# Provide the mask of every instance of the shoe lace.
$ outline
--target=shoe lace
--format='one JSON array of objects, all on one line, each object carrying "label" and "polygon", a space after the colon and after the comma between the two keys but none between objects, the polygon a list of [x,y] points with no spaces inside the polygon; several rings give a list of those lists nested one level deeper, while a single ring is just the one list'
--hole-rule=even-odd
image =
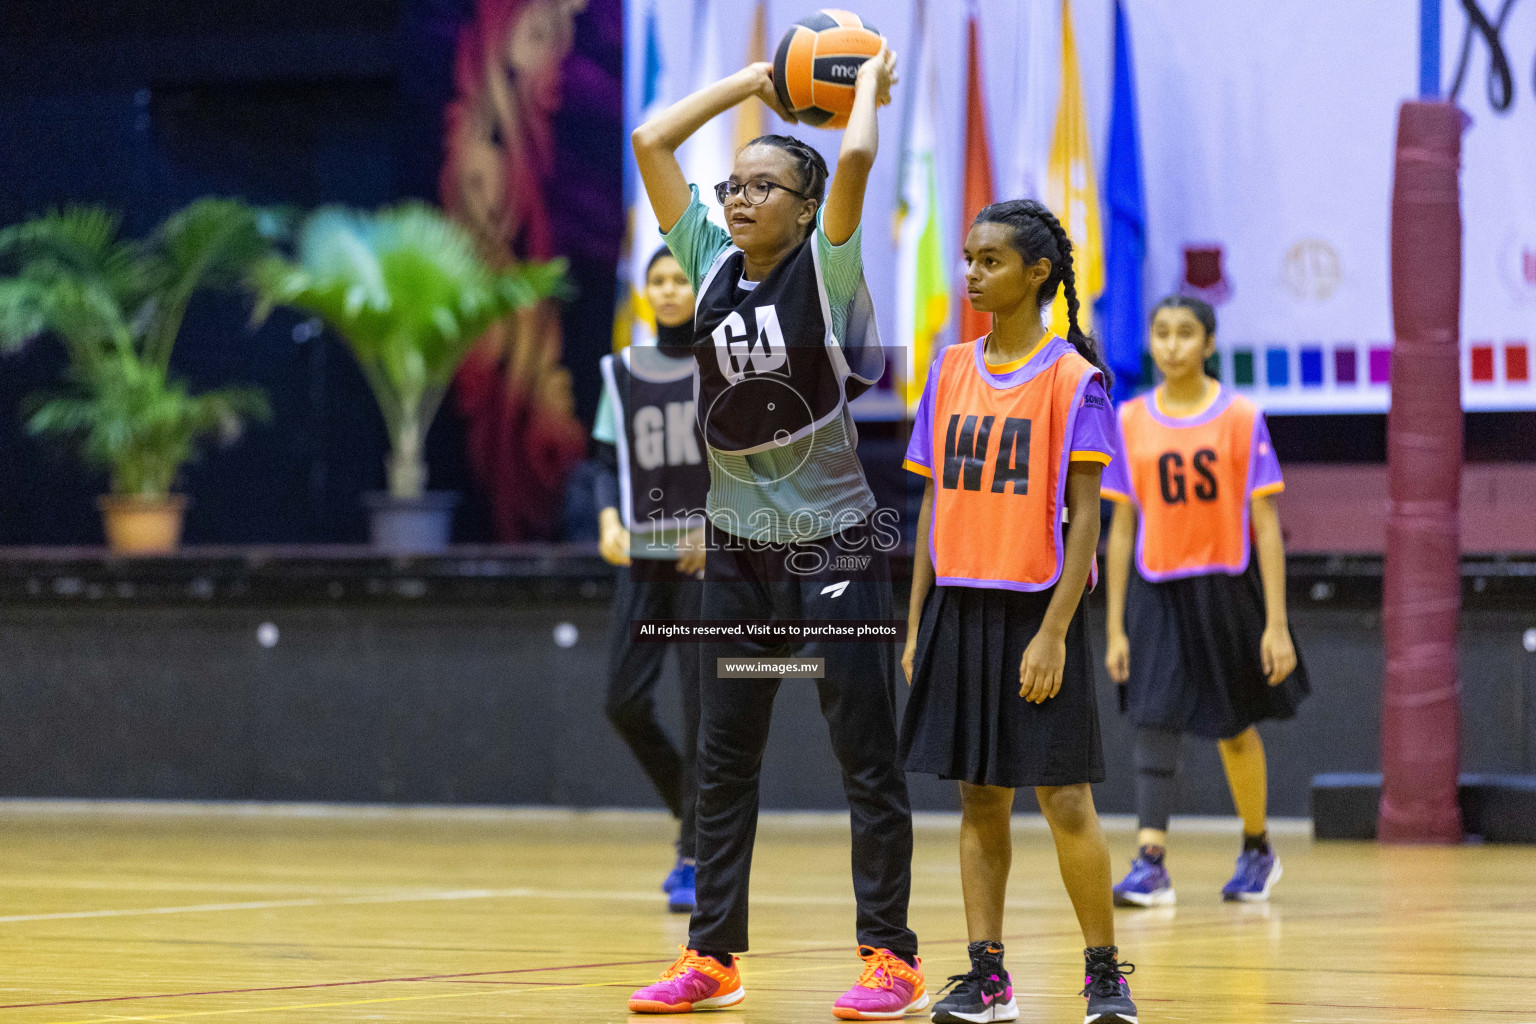
[{"label": "shoe lace", "polygon": [[964,991],[969,983],[974,983],[978,988],[981,984],[984,976],[979,967],[973,966],[971,970],[967,973],[950,976],[945,984],[937,994],[941,997],[953,987],[957,993]]},{"label": "shoe lace", "polygon": [[859,946],[858,954],[865,962],[865,967],[856,985],[867,988],[893,988],[896,973],[911,970],[902,960],[888,950],[864,946]]},{"label": "shoe lace", "polygon": [[669,981],[681,976],[690,970],[697,970],[719,981],[723,966],[712,959],[680,945],[681,954],[677,960],[662,973],[661,981]]},{"label": "shoe lace", "polygon": [[1088,997],[1090,993],[1106,997],[1118,994],[1124,976],[1136,972],[1134,963],[1109,960],[1091,962],[1088,966],[1087,982],[1080,994]]}]

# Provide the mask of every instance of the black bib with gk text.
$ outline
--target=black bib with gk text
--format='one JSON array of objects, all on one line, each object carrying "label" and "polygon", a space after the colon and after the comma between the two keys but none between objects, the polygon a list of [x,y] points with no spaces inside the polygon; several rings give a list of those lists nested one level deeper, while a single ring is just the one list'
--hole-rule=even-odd
[{"label": "black bib with gk text", "polygon": [[676,359],[653,347],[631,346],[616,356],[604,356],[600,364],[617,420],[616,440],[622,520],[631,533],[645,534],[661,529],[701,525],[709,484],[709,474],[695,413],[695,366],[691,359]]},{"label": "black bib with gk text", "polygon": [[733,246],[720,255],[701,283],[695,321],[694,354],[699,368],[697,410],[702,433],[711,449],[737,454],[770,451],[802,438],[842,414],[846,403],[864,392],[880,376],[884,363],[865,285],[861,281],[841,346],[833,335],[830,310],[819,270],[816,244],[807,238],[750,291],[739,288],[745,256]]}]

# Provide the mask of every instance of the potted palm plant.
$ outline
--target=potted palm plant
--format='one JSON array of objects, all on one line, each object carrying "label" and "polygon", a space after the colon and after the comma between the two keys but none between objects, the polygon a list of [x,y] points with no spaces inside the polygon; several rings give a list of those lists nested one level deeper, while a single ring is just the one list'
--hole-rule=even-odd
[{"label": "potted palm plant", "polygon": [[78,443],[84,462],[107,473],[110,492],[99,499],[109,546],[118,552],[141,553],[172,551],[178,544],[187,497],[171,492],[180,468],[198,454],[200,442],[213,437],[227,443],[238,437],[244,421],[269,415],[264,394],[248,388],[224,388],[195,395],[170,372],[169,363],[190,298],[201,289],[239,285],[281,228],[278,216],[232,199],[201,199],[167,219],[146,240],[122,240],[118,216],[101,208],[77,207],[51,213],[0,231],[0,262],[12,272],[0,278],[0,349],[14,349],[40,335],[51,334],[64,345],[68,358],[66,393],[33,398],[27,426],[31,433],[61,435]]},{"label": "potted palm plant", "polygon": [[347,343],[373,393],[385,423],[390,446],[386,461],[387,492],[364,496],[370,507],[373,544],[388,551],[438,551],[447,545],[456,494],[426,491],[427,471],[424,455],[426,435],[460,364],[483,333],[499,319],[564,290],[565,262],[517,263],[495,270],[479,255],[469,234],[437,211],[420,203],[408,203],[369,213],[333,207],[315,211],[299,229],[293,260],[272,256],[260,262],[253,276],[260,295],[258,319],[280,304],[319,317]]}]

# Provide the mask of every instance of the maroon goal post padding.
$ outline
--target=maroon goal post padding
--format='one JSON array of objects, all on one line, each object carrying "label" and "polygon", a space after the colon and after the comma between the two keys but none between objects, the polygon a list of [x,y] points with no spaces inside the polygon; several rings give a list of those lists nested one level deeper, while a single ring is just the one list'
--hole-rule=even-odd
[{"label": "maroon goal post padding", "polygon": [[1453,103],[1406,102],[1399,114],[1391,225],[1391,281],[1394,330],[1388,434],[1389,499],[1383,604],[1386,675],[1383,688],[1382,754],[1383,780],[1377,837],[1384,842],[1461,842],[1463,833],[1457,797],[1460,746],[1457,633],[1460,608],[1459,501],[1463,450],[1459,326],[1462,263],[1459,166],[1463,114]]}]

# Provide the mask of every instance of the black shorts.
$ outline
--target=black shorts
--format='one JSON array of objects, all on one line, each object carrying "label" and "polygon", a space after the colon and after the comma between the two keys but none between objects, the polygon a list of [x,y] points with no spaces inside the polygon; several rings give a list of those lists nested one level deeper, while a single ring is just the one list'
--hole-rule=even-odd
[{"label": "black shorts", "polygon": [[1020,696],[1020,666],[1025,649],[1037,633],[1054,591],[1032,592],[958,586],[935,586],[925,600],[916,646],[912,687],[901,734],[901,750],[907,770],[982,785],[1006,787],[1060,786],[1104,781],[1105,772],[1090,650],[1085,623],[1084,602],[1080,602],[1066,634],[1066,662],[1058,695],[1036,705]]},{"label": "black shorts", "polygon": [[1270,686],[1261,664],[1261,640],[1266,620],[1262,581],[1254,558],[1245,572],[1238,575],[1214,573],[1156,583],[1145,580],[1134,567],[1129,580],[1126,609],[1130,677],[1121,690],[1122,709],[1134,725],[1219,739],[1234,737],[1260,720],[1292,718],[1311,687],[1298,645],[1296,670],[1279,686]]}]

